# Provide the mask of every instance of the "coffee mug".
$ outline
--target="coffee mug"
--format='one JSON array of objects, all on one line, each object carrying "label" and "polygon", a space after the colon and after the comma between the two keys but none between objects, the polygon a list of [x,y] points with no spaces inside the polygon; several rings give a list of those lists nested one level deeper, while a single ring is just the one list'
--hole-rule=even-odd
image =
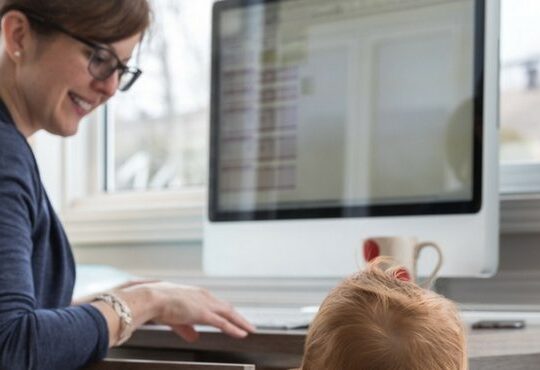
[{"label": "coffee mug", "polygon": [[404,267],[406,271],[400,270],[397,277],[403,280],[417,281],[417,266],[419,257],[422,250],[429,247],[435,249],[438,255],[438,260],[432,272],[423,282],[418,284],[428,288],[433,282],[443,263],[443,256],[441,248],[435,243],[430,241],[420,242],[414,237],[400,237],[372,237],[364,241],[363,248],[364,257],[365,261],[370,261],[375,258],[381,256],[387,256],[391,258],[392,262]]}]

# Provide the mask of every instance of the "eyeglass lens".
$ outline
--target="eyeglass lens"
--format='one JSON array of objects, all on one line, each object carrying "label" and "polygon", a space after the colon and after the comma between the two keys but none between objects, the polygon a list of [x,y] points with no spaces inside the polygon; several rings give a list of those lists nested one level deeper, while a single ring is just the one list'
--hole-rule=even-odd
[{"label": "eyeglass lens", "polygon": [[106,49],[102,48],[95,50],[90,60],[89,70],[94,77],[99,80],[105,80],[110,77],[113,73],[118,72],[119,74],[119,89],[124,91],[132,85],[134,81],[138,76],[134,72],[124,68],[119,68],[119,64],[117,59],[112,52]]}]

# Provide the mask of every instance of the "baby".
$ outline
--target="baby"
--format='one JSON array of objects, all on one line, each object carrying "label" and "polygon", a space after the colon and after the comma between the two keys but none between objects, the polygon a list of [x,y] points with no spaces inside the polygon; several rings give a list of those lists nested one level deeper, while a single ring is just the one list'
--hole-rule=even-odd
[{"label": "baby", "polygon": [[399,267],[384,271],[381,266],[385,261],[379,258],[370,263],[365,270],[348,278],[332,291],[322,304],[319,311],[310,328],[306,339],[305,352],[301,370],[466,370],[468,367],[464,329],[455,306],[447,299],[430,291],[425,290],[413,283],[401,279]]}]

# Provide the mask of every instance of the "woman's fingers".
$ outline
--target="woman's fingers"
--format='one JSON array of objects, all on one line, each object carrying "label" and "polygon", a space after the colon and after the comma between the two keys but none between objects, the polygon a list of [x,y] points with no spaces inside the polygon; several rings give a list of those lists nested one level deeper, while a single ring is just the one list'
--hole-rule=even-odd
[{"label": "woman's fingers", "polygon": [[256,328],[250,323],[231,306],[229,304],[229,307],[222,311],[216,312],[229,321],[234,325],[250,333],[255,332]]},{"label": "woman's fingers", "polygon": [[212,296],[213,304],[214,308],[213,311],[218,315],[222,317],[233,325],[241,329],[246,332],[250,333],[255,331],[255,327],[250,323],[242,316],[237,312],[231,304],[220,300]]},{"label": "woman's fingers", "polygon": [[244,338],[248,335],[248,331],[241,328],[231,322],[225,318],[213,312],[209,312],[203,319],[205,324],[210,325],[219,329],[226,334],[236,338]]},{"label": "woman's fingers", "polygon": [[166,299],[164,304],[164,308],[159,316],[154,319],[159,322],[170,325],[179,335],[189,341],[198,339],[198,333],[193,329],[193,325],[199,324],[212,326],[231,336],[238,338],[245,338],[250,332],[254,332],[255,328],[236,311],[232,305],[219,299],[214,296],[206,289],[188,286],[177,285],[168,283],[158,283],[152,287],[161,292]]}]

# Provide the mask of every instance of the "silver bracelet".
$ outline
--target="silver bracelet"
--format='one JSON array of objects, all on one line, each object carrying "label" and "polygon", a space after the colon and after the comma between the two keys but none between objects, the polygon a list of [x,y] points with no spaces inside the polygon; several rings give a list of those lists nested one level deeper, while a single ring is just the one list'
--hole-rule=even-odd
[{"label": "silver bracelet", "polygon": [[131,335],[133,330],[133,321],[131,309],[129,307],[125,302],[116,295],[112,293],[102,293],[95,298],[96,301],[102,301],[110,305],[119,317],[120,321],[120,333],[119,338],[116,343],[116,345],[120,345],[127,341]]}]

